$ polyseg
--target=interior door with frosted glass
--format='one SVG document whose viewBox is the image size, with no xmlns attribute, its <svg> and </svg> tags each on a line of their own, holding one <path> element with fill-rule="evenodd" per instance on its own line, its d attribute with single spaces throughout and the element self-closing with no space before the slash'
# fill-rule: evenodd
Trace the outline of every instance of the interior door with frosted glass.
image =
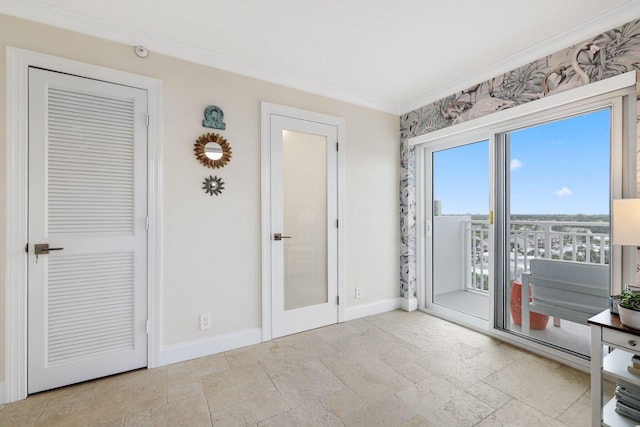
<svg viewBox="0 0 640 427">
<path fill-rule="evenodd" d="M 338 318 L 337 285 L 337 126 L 330 125 L 276 115 L 271 115 L 271 200 L 272 285 L 272 324 L 273 338 L 336 323 Z"/>
</svg>

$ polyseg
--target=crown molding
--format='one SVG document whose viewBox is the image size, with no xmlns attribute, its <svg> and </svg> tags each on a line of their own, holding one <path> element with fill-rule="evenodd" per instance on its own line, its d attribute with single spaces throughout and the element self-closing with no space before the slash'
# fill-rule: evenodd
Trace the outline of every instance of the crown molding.
<svg viewBox="0 0 640 427">
<path fill-rule="evenodd" d="M 270 69 L 223 55 L 168 40 L 128 28 L 28 0 L 0 0 L 0 12 L 9 15 L 73 31 L 132 46 L 143 45 L 150 51 L 245 76 L 379 111 L 400 115 L 422 107 L 478 83 L 489 79 L 568 47 L 572 45 L 628 22 L 640 16 L 640 2 L 632 0 L 626 4 L 563 32 L 542 42 L 538 43 L 468 76 L 400 104 L 382 99 L 375 99 L 335 88 L 325 87 L 307 79 Z"/>
<path fill-rule="evenodd" d="M 516 68 L 554 53 L 631 21 L 640 17 L 640 2 L 633 0 L 626 4 L 569 29 L 555 36 L 522 50 L 515 54 L 507 57 L 491 66 L 469 75 L 465 78 L 422 95 L 401 105 L 399 114 L 404 114 L 412 111 L 456 93 L 478 83 L 503 74 Z"/>
<path fill-rule="evenodd" d="M 28 0 L 0 0 L 0 13 L 92 36 L 111 41 L 133 46 L 143 45 L 151 52 L 162 54 L 176 58 L 291 88 L 379 111 L 395 114 L 399 114 L 400 107 L 397 103 L 373 99 L 343 90 L 325 87 L 307 79 L 274 70 L 202 49 L 158 37 L 123 26 L 107 23 L 101 20 L 78 14 Z"/>
</svg>

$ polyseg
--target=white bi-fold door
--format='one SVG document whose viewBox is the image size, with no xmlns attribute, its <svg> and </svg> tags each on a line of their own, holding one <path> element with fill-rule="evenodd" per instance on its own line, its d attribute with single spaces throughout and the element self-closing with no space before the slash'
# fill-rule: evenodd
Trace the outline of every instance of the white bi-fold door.
<svg viewBox="0 0 640 427">
<path fill-rule="evenodd" d="M 145 90 L 38 69 L 30 68 L 29 77 L 28 296 L 28 392 L 32 393 L 147 366 L 147 235 L 147 173 L 147 94 Z"/>
</svg>

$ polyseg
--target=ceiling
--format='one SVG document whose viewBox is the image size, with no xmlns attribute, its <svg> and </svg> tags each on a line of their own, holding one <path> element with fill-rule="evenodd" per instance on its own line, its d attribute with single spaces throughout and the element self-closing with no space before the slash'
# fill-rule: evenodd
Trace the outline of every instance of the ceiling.
<svg viewBox="0 0 640 427">
<path fill-rule="evenodd" d="M 0 12 L 132 45 L 143 45 L 152 53 L 161 53 L 387 112 L 399 114 L 409 111 L 634 19 L 640 17 L 640 0 L 481 0 L 436 1 L 425 0 L 178 0 L 0 0 Z"/>
</svg>

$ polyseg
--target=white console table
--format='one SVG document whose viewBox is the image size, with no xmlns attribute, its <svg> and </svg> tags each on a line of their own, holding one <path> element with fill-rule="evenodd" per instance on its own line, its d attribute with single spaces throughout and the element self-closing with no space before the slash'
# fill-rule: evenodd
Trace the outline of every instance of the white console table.
<svg viewBox="0 0 640 427">
<path fill-rule="evenodd" d="M 602 387 L 603 375 L 640 385 L 640 376 L 634 375 L 627 371 L 627 366 L 631 363 L 631 359 L 634 354 L 640 354 L 640 330 L 627 327 L 622 325 L 617 314 L 613 314 L 608 309 L 587 320 L 591 327 L 591 370 L 592 426 L 626 426 L 633 427 L 640 424 L 615 412 L 616 400 L 614 396 L 603 405 L 603 396 Z M 602 346 L 607 346 L 613 350 L 605 355 Z"/>
</svg>

